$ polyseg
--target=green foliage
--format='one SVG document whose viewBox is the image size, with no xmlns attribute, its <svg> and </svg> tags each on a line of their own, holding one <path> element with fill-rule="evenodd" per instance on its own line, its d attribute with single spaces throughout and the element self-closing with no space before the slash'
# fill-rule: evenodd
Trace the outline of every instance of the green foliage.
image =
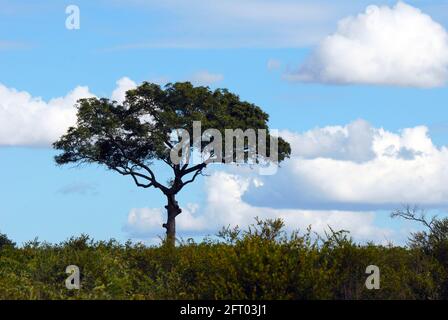
<svg viewBox="0 0 448 320">
<path fill-rule="evenodd" d="M 393 217 L 399 217 L 411 221 L 417 222 L 424 226 L 424 230 L 414 233 L 412 233 L 409 239 L 409 246 L 420 251 L 425 255 L 436 261 L 440 267 L 438 274 L 438 278 L 436 282 L 438 285 L 439 296 L 444 299 L 448 299 L 448 218 L 439 219 L 435 216 L 428 218 L 425 210 L 415 206 L 406 205 L 401 209 L 396 210 L 390 215 Z"/>
<path fill-rule="evenodd" d="M 104 98 L 100 99 L 95 98 L 81 99 L 77 105 L 78 110 L 76 126 L 69 128 L 67 133 L 54 143 L 54 147 L 63 152 L 55 157 L 57 164 L 80 163 L 98 163 L 114 170 L 118 169 L 122 172 L 137 171 L 151 165 L 153 160 L 162 160 L 171 165 L 170 152 L 173 148 L 172 133 L 174 129 L 185 129 L 193 138 L 193 121 L 200 121 L 202 131 L 213 128 L 221 132 L 224 138 L 225 129 L 267 129 L 267 144 L 270 140 L 268 124 L 269 116 L 256 105 L 243 101 L 236 95 L 225 89 L 219 89 L 212 91 L 207 87 L 195 87 L 189 82 L 169 84 L 163 89 L 158 85 L 145 82 L 138 87 L 127 92 L 125 101 L 121 104 Z M 271 137 L 278 140 L 278 158 L 280 162 L 290 155 L 291 150 L 289 144 L 281 138 Z M 195 147 L 191 138 L 190 143 L 191 151 Z M 201 150 L 208 143 L 204 141 Z M 225 144 L 223 143 L 223 155 L 225 152 Z"/>
<path fill-rule="evenodd" d="M 442 267 L 440 278 L 438 282 L 442 298 L 448 299 L 448 218 L 441 219 L 432 219 L 429 230 L 420 231 L 420 232 L 413 233 L 409 241 L 411 247 L 420 249 L 427 255 L 433 258 Z"/>
<path fill-rule="evenodd" d="M 32 241 L 19 248 L 8 245 L 0 249 L 0 299 L 439 299 L 446 298 L 444 284 L 447 280 L 446 266 L 434 250 L 417 245 L 409 248 L 368 244 L 362 245 L 354 243 L 346 231 L 330 231 L 323 237 L 317 237 L 310 228 L 302 234 L 298 232 L 286 234 L 282 220 L 258 220 L 247 231 L 236 228 L 222 228 L 218 240 L 206 239 L 199 244 L 190 240 L 181 242 L 177 247 L 166 245 L 152 247 L 129 243 L 121 244 L 114 240 L 95 242 L 85 235 L 54 245 Z M 81 271 L 81 290 L 68 291 L 65 287 L 65 267 L 72 264 L 77 265 Z M 365 286 L 365 268 L 373 263 L 381 269 L 381 290 L 368 290 Z"/>
<path fill-rule="evenodd" d="M 0 249 L 5 246 L 15 246 L 15 243 L 11 240 L 4 234 L 0 233 Z"/>
</svg>

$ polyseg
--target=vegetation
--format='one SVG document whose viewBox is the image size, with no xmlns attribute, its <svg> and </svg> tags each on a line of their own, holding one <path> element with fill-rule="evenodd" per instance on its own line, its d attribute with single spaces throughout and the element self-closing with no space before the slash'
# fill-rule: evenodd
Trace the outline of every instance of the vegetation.
<svg viewBox="0 0 448 320">
<path fill-rule="evenodd" d="M 147 247 L 141 244 L 120 244 L 114 240 L 96 242 L 84 235 L 56 245 L 32 241 L 19 248 L 4 236 L 1 237 L 0 256 L 0 299 L 448 299 L 447 231 L 448 219 L 435 220 L 431 229 L 412 235 L 408 247 L 385 246 L 370 244 L 355 244 L 346 231 L 332 231 L 323 237 L 318 237 L 309 229 L 303 233 L 296 232 L 287 235 L 280 220 L 259 221 L 247 230 L 224 228 L 219 234 L 218 240 L 206 239 L 199 244 L 190 240 L 181 242 L 178 246 L 163 245 L 158 247 Z M 81 273 L 81 290 L 67 290 L 65 286 L 65 267 L 73 264 L 79 266 Z M 371 264 L 379 266 L 381 273 L 381 287 L 378 291 L 365 289 L 366 267 Z"/>
</svg>

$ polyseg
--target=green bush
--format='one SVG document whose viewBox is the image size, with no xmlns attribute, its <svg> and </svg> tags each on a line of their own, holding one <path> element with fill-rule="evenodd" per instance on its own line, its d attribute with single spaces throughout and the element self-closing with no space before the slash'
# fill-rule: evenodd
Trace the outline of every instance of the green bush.
<svg viewBox="0 0 448 320">
<path fill-rule="evenodd" d="M 15 243 L 11 240 L 4 234 L 0 233 L 0 249 L 5 246 L 15 246 Z"/>
<path fill-rule="evenodd" d="M 370 244 L 361 245 L 354 242 L 345 231 L 332 231 L 323 237 L 318 237 L 309 229 L 303 234 L 296 232 L 287 235 L 280 220 L 258 221 L 247 230 L 225 228 L 219 234 L 219 240 L 206 239 L 199 244 L 190 240 L 179 243 L 175 248 L 165 245 L 153 247 L 129 243 L 121 244 L 114 240 L 95 242 L 85 235 L 54 245 L 32 241 L 21 247 L 16 247 L 2 235 L 0 249 L 0 299 L 441 299 L 446 298 L 446 248 L 442 244 L 420 245 L 416 242 L 408 247 L 385 246 Z M 65 268 L 69 265 L 77 265 L 81 271 L 81 290 L 68 290 L 65 286 Z M 381 273 L 381 289 L 369 290 L 365 287 L 366 267 L 371 264 L 379 266 Z"/>
</svg>

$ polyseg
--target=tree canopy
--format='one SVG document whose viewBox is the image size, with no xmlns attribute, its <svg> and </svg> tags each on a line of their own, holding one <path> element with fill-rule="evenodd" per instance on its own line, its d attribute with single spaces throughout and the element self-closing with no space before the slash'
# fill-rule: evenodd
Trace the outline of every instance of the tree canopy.
<svg viewBox="0 0 448 320">
<path fill-rule="evenodd" d="M 201 130 L 214 129 L 225 135 L 226 129 L 256 130 L 263 129 L 267 132 L 266 136 L 267 152 L 264 160 L 270 160 L 269 147 L 272 140 L 278 145 L 275 163 L 281 162 L 290 155 L 291 150 L 289 144 L 280 137 L 270 136 L 268 122 L 269 116 L 260 107 L 248 102 L 241 101 L 239 97 L 225 89 L 211 90 L 207 87 L 195 87 L 189 82 L 167 84 L 164 88 L 156 84 L 145 82 L 138 87 L 126 93 L 126 98 L 122 104 L 105 98 L 90 98 L 78 100 L 77 109 L 77 124 L 69 128 L 67 133 L 54 143 L 54 148 L 63 151 L 54 158 L 58 165 L 70 164 L 98 163 L 125 176 L 131 176 L 137 186 L 145 188 L 154 187 L 160 189 L 168 198 L 168 215 L 170 215 L 170 205 L 175 217 L 181 210 L 173 198 L 184 186 L 194 181 L 207 165 L 206 160 L 199 163 L 176 163 L 171 160 L 170 154 L 179 142 L 179 136 L 173 138 L 173 130 L 181 129 L 193 137 L 194 133 L 193 122 L 200 121 Z M 169 184 L 164 184 L 157 179 L 153 165 L 155 161 L 161 161 L 172 168 L 173 178 Z M 232 152 L 241 151 L 245 154 L 244 162 L 250 161 L 247 142 L 242 145 L 234 144 L 232 139 Z M 202 152 L 208 142 L 202 141 L 197 146 L 191 138 L 188 142 L 189 152 Z M 222 145 L 222 153 L 227 153 L 225 144 Z M 260 160 L 257 155 L 256 162 Z"/>
</svg>

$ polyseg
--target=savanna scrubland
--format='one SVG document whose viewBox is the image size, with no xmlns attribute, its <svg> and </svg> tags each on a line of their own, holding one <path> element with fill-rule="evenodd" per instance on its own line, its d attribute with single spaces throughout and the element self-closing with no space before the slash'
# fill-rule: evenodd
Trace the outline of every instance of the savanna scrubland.
<svg viewBox="0 0 448 320">
<path fill-rule="evenodd" d="M 381 245 L 370 243 L 359 244 L 355 242 L 346 231 L 331 231 L 322 236 L 315 235 L 312 229 L 286 234 L 282 220 L 269 220 L 257 221 L 245 231 L 238 228 L 223 228 L 216 238 L 205 239 L 199 243 L 189 240 L 178 242 L 177 247 L 167 244 L 148 246 L 129 242 L 122 244 L 114 240 L 106 241 L 94 241 L 85 234 L 58 244 L 40 243 L 37 239 L 18 247 L 5 235 L 0 236 L 0 299 L 444 299 L 448 298 L 448 219 L 421 220 L 426 223 L 424 231 L 410 235 L 407 246 Z M 81 290 L 69 290 L 65 287 L 66 267 L 73 264 L 79 266 L 81 273 Z M 368 290 L 365 285 L 367 276 L 365 267 L 372 264 L 378 266 L 381 272 L 380 290 Z M 417 216 L 407 216 L 403 213 L 401 217 L 416 220 Z"/>
</svg>

